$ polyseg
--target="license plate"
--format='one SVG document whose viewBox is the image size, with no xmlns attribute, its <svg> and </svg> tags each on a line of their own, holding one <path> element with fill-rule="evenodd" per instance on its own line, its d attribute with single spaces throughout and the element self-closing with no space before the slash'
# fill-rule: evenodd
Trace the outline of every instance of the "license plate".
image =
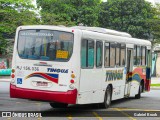
<svg viewBox="0 0 160 120">
<path fill-rule="evenodd" d="M 36 86 L 48 86 L 48 82 L 38 82 L 37 81 Z"/>
</svg>

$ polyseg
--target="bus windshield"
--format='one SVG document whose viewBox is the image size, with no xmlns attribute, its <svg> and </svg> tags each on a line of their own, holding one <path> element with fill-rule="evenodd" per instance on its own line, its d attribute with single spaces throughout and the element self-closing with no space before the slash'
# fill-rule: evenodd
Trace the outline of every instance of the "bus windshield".
<svg viewBox="0 0 160 120">
<path fill-rule="evenodd" d="M 18 53 L 20 58 L 25 59 L 39 60 L 58 61 L 68 61 L 70 58 L 72 54 L 73 48 L 73 33 L 59 31 L 47 30 L 42 30 L 36 29 L 38 30 L 22 30 L 19 32 L 18 43 Z"/>
</svg>

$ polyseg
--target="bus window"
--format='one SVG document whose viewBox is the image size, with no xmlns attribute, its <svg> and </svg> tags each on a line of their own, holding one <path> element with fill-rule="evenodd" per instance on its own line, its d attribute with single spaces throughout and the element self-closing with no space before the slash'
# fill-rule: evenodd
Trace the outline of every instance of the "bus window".
<svg viewBox="0 0 160 120">
<path fill-rule="evenodd" d="M 117 44 L 116 49 L 116 66 L 120 66 L 120 44 Z"/>
<path fill-rule="evenodd" d="M 93 68 L 94 66 L 94 41 L 88 41 L 88 67 Z"/>
<path fill-rule="evenodd" d="M 102 67 L 102 51 L 103 43 L 99 41 L 97 41 L 96 44 L 96 67 Z"/>
<path fill-rule="evenodd" d="M 126 52 L 126 45 L 125 44 L 121 44 L 120 57 L 120 66 L 125 66 L 125 62 Z"/>
<path fill-rule="evenodd" d="M 109 67 L 110 63 L 109 65 L 110 61 L 109 57 L 110 51 L 110 44 L 109 43 L 105 43 L 105 49 L 104 47 L 105 51 L 104 49 L 105 53 L 104 60 L 104 65 L 105 67 Z"/>
<path fill-rule="evenodd" d="M 42 39 L 44 40 L 41 40 L 41 56 L 47 56 L 47 48 L 49 45 L 47 40 L 46 39 Z"/>
<path fill-rule="evenodd" d="M 113 67 L 115 66 L 115 52 L 116 44 L 114 43 L 110 43 L 110 66 Z"/>
<path fill-rule="evenodd" d="M 151 50 L 147 50 L 147 66 L 150 67 L 151 67 Z"/>
<path fill-rule="evenodd" d="M 81 67 L 84 68 L 93 68 L 94 66 L 94 41 L 90 40 L 82 40 L 81 53 Z"/>
<path fill-rule="evenodd" d="M 142 65 L 146 65 L 146 47 L 142 47 Z"/>
<path fill-rule="evenodd" d="M 137 65 L 141 65 L 141 47 L 139 46 L 137 46 Z"/>
<path fill-rule="evenodd" d="M 81 67 L 83 68 L 87 67 L 87 40 L 82 40 L 81 51 Z"/>
<path fill-rule="evenodd" d="M 41 48 L 41 43 L 42 45 L 41 41 L 42 43 L 41 39 L 37 38 L 35 41 L 36 45 L 35 43 L 35 55 L 40 56 L 40 52 L 39 52 Z"/>
<path fill-rule="evenodd" d="M 137 65 L 137 46 L 135 44 L 134 49 L 134 65 Z"/>
<path fill-rule="evenodd" d="M 73 33 L 64 32 L 60 31 L 46 30 L 22 30 L 19 32 L 18 47 L 18 53 L 20 58 L 25 59 L 43 60 L 58 61 L 68 61 L 70 58 L 72 53 L 73 47 Z"/>
</svg>

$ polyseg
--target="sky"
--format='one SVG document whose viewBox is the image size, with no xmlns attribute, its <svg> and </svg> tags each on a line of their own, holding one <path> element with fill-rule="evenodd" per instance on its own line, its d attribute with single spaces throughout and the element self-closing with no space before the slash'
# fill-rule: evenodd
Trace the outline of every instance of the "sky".
<svg viewBox="0 0 160 120">
<path fill-rule="evenodd" d="M 32 2 L 35 6 L 36 4 L 36 0 L 32 0 Z"/>
<path fill-rule="evenodd" d="M 151 2 L 154 6 L 155 4 L 155 0 L 145 0 L 149 2 Z"/>
<path fill-rule="evenodd" d="M 151 2 L 153 4 L 158 3 L 156 2 L 160 3 L 160 0 L 145 0 Z M 36 4 L 36 0 L 32 0 L 34 5 Z M 103 0 L 105 2 L 108 0 Z"/>
<path fill-rule="evenodd" d="M 149 2 L 151 2 L 154 6 L 156 3 L 160 3 L 160 0 L 145 0 Z"/>
<path fill-rule="evenodd" d="M 149 2 L 151 2 L 154 6 L 155 4 L 156 3 L 160 3 L 160 0 L 145 0 Z M 31 0 L 34 2 L 32 2 L 35 6 L 36 4 L 36 0 Z M 103 0 L 105 2 L 108 0 Z"/>
<path fill-rule="evenodd" d="M 145 0 L 151 2 L 153 4 L 158 3 L 156 2 L 160 3 L 160 0 Z M 105 2 L 108 0 L 103 0 Z"/>
</svg>

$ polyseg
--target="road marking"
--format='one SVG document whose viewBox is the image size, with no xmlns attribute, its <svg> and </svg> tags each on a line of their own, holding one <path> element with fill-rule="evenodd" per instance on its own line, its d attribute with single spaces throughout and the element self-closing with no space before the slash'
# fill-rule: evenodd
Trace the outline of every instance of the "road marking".
<svg viewBox="0 0 160 120">
<path fill-rule="evenodd" d="M 22 103 L 20 102 L 16 102 L 16 104 Z"/>
<path fill-rule="evenodd" d="M 102 117 L 99 116 L 96 112 L 92 112 L 96 117 L 97 118 L 100 120 L 103 120 Z"/>
<path fill-rule="evenodd" d="M 116 108 L 114 109 L 120 112 L 124 115 L 131 119 L 132 120 L 138 120 L 132 117 L 128 114 L 123 111 L 121 111 L 121 109 Z"/>
<path fill-rule="evenodd" d="M 67 120 L 72 120 L 72 116 L 70 115 L 69 114 L 67 118 L 69 119 Z"/>
<path fill-rule="evenodd" d="M 37 120 L 41 120 L 40 116 Z"/>
<path fill-rule="evenodd" d="M 7 120 L 11 120 L 11 118 L 7 118 Z"/>
<path fill-rule="evenodd" d="M 128 108 L 111 108 L 109 109 L 114 109 L 125 110 L 129 110 L 133 111 L 131 110 L 136 111 L 160 111 L 160 110 L 148 109 L 136 109 L 132 108 L 134 109 L 130 108 L 132 109 Z"/>
<path fill-rule="evenodd" d="M 42 104 L 40 103 L 36 102 L 38 103 L 34 103 L 39 106 Z"/>
<path fill-rule="evenodd" d="M 149 109 L 144 109 L 144 111 L 158 111 L 159 113 L 160 110 L 155 110 L 151 109 L 153 110 Z"/>
</svg>

